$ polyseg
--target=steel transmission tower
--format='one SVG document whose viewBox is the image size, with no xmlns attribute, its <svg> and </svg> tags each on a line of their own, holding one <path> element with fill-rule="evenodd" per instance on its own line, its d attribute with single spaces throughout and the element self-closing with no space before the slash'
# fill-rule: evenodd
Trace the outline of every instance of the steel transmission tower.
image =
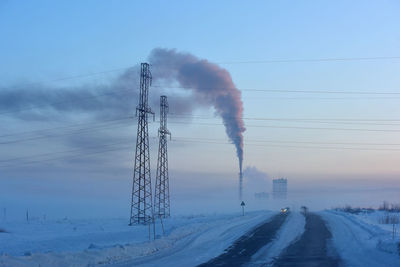
<svg viewBox="0 0 400 267">
<path fill-rule="evenodd" d="M 169 183 L 168 166 L 167 140 L 167 136 L 171 135 L 167 128 L 167 115 L 169 107 L 166 96 L 160 96 L 160 117 L 159 140 L 159 146 L 157 168 L 156 180 L 155 193 L 155 215 L 164 218 L 171 216 L 170 215 Z"/>
<path fill-rule="evenodd" d="M 149 146 L 148 123 L 148 114 L 154 114 L 148 105 L 148 97 L 149 89 L 152 79 L 149 63 L 141 63 L 140 86 L 139 104 L 136 109 L 136 113 L 138 117 L 138 122 L 137 139 L 135 157 L 133 181 L 131 204 L 130 225 L 137 224 L 146 224 L 151 223 L 153 217 L 152 206 L 152 197 L 151 180 L 150 165 Z"/>
</svg>

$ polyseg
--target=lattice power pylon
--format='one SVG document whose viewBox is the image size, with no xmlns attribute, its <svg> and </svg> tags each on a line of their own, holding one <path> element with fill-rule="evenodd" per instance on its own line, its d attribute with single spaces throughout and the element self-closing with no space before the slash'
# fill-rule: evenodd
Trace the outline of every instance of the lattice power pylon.
<svg viewBox="0 0 400 267">
<path fill-rule="evenodd" d="M 149 143 L 148 126 L 148 115 L 153 113 L 148 105 L 148 99 L 149 89 L 152 79 L 149 63 L 141 63 L 140 86 L 139 104 L 136 109 L 138 120 L 137 140 L 136 147 L 134 169 L 131 205 L 130 225 L 137 224 L 146 224 L 151 223 L 153 218 L 152 201 L 151 176 L 150 169 Z"/>
<path fill-rule="evenodd" d="M 169 183 L 168 166 L 167 140 L 167 136 L 171 134 L 170 133 L 167 128 L 167 118 L 168 108 L 169 108 L 166 96 L 160 96 L 160 117 L 159 140 L 159 146 L 157 168 L 156 178 L 155 195 L 155 215 L 162 218 L 170 217 L 170 215 Z"/>
</svg>

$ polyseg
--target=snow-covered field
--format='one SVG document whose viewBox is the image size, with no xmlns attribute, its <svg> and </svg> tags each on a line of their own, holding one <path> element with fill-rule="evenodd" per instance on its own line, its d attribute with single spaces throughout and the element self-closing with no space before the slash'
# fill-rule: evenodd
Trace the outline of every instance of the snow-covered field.
<svg viewBox="0 0 400 267">
<path fill-rule="evenodd" d="M 236 240 L 256 226 L 272 217 L 277 212 L 265 211 L 248 212 L 244 217 L 240 214 L 177 216 L 163 220 L 164 234 L 159 220 L 156 225 L 156 240 L 153 240 L 153 227 L 149 238 L 149 226 L 127 226 L 127 219 L 77 220 L 36 220 L 28 222 L 0 222 L 0 228 L 7 232 L 0 232 L 0 266 L 146 266 L 195 266 L 219 255 Z M 367 213 L 352 214 L 339 211 L 328 210 L 319 213 L 326 222 L 333 236 L 332 246 L 346 266 L 400 266 L 399 244 L 400 240 L 399 231 L 396 237 L 392 239 L 392 225 L 380 224 L 386 213 L 378 211 Z M 283 252 L 285 248 L 298 239 L 304 231 L 305 219 L 299 212 L 293 211 L 288 216 L 274 240 L 253 255 L 249 267 L 271 262 Z"/>
<path fill-rule="evenodd" d="M 163 236 L 160 221 L 156 226 L 157 240 L 149 241 L 148 226 L 128 226 L 126 219 L 104 220 L 73 220 L 18 222 L 4 222 L 0 224 L 0 229 L 4 229 L 8 233 L 0 233 L 0 266 L 91 266 L 95 265 L 140 266 L 155 266 L 167 262 L 174 262 L 174 266 L 191 266 L 199 264 L 219 255 L 235 240 L 255 226 L 271 217 L 275 213 L 267 211 L 249 212 L 244 217 L 239 214 L 173 217 L 163 221 L 165 232 Z"/>
<path fill-rule="evenodd" d="M 333 245 L 339 255 L 347 265 L 356 267 L 360 266 L 400 266 L 399 246 L 400 238 L 398 234 L 393 240 L 392 233 L 392 225 L 379 224 L 379 219 L 384 216 L 384 212 L 377 211 L 370 213 L 353 214 L 337 211 L 326 211 L 320 213 L 326 221 L 333 237 Z"/>
</svg>

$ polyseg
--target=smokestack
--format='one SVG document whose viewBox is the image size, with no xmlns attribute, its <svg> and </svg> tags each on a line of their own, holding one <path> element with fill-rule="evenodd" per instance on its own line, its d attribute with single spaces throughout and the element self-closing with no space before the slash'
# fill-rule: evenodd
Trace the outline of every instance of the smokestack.
<svg viewBox="0 0 400 267">
<path fill-rule="evenodd" d="M 240 168 L 239 179 L 239 200 L 242 201 L 243 201 L 243 174 L 241 169 Z"/>
<path fill-rule="evenodd" d="M 177 83 L 184 89 L 191 90 L 193 97 L 193 105 L 212 106 L 215 110 L 216 114 L 222 118 L 226 133 L 229 138 L 235 146 L 239 164 L 240 177 L 242 177 L 243 147 L 243 133 L 245 129 L 242 117 L 243 113 L 243 104 L 241 98 L 241 92 L 236 88 L 228 71 L 215 64 L 203 59 L 199 59 L 191 54 L 185 53 L 179 53 L 174 50 L 163 49 L 157 48 L 152 51 L 149 57 L 149 60 L 152 66 L 152 71 L 154 79 L 171 86 Z M 240 178 L 240 184 L 242 184 L 242 178 Z"/>
</svg>

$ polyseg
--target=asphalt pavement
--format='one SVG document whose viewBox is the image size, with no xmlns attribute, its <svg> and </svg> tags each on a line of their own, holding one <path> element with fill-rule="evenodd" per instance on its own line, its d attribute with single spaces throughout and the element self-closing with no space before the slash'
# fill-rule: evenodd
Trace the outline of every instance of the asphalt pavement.
<svg viewBox="0 0 400 267">
<path fill-rule="evenodd" d="M 281 214 L 276 215 L 266 222 L 260 225 L 245 235 L 240 238 L 222 254 L 218 257 L 214 258 L 207 262 L 200 265 L 198 267 L 221 266 L 231 266 L 229 267 L 241 266 L 249 262 L 253 254 L 254 254 L 261 248 L 273 240 L 277 232 L 285 220 L 288 214 Z"/>
<path fill-rule="evenodd" d="M 275 262 L 273 266 L 282 266 L 286 267 L 289 266 L 304 267 L 333 267 L 340 266 L 341 264 L 340 260 L 330 245 L 330 240 L 332 236 L 323 219 L 319 216 L 309 212 L 306 216 L 306 220 L 305 231 L 298 241 L 287 247 Z"/>
</svg>

